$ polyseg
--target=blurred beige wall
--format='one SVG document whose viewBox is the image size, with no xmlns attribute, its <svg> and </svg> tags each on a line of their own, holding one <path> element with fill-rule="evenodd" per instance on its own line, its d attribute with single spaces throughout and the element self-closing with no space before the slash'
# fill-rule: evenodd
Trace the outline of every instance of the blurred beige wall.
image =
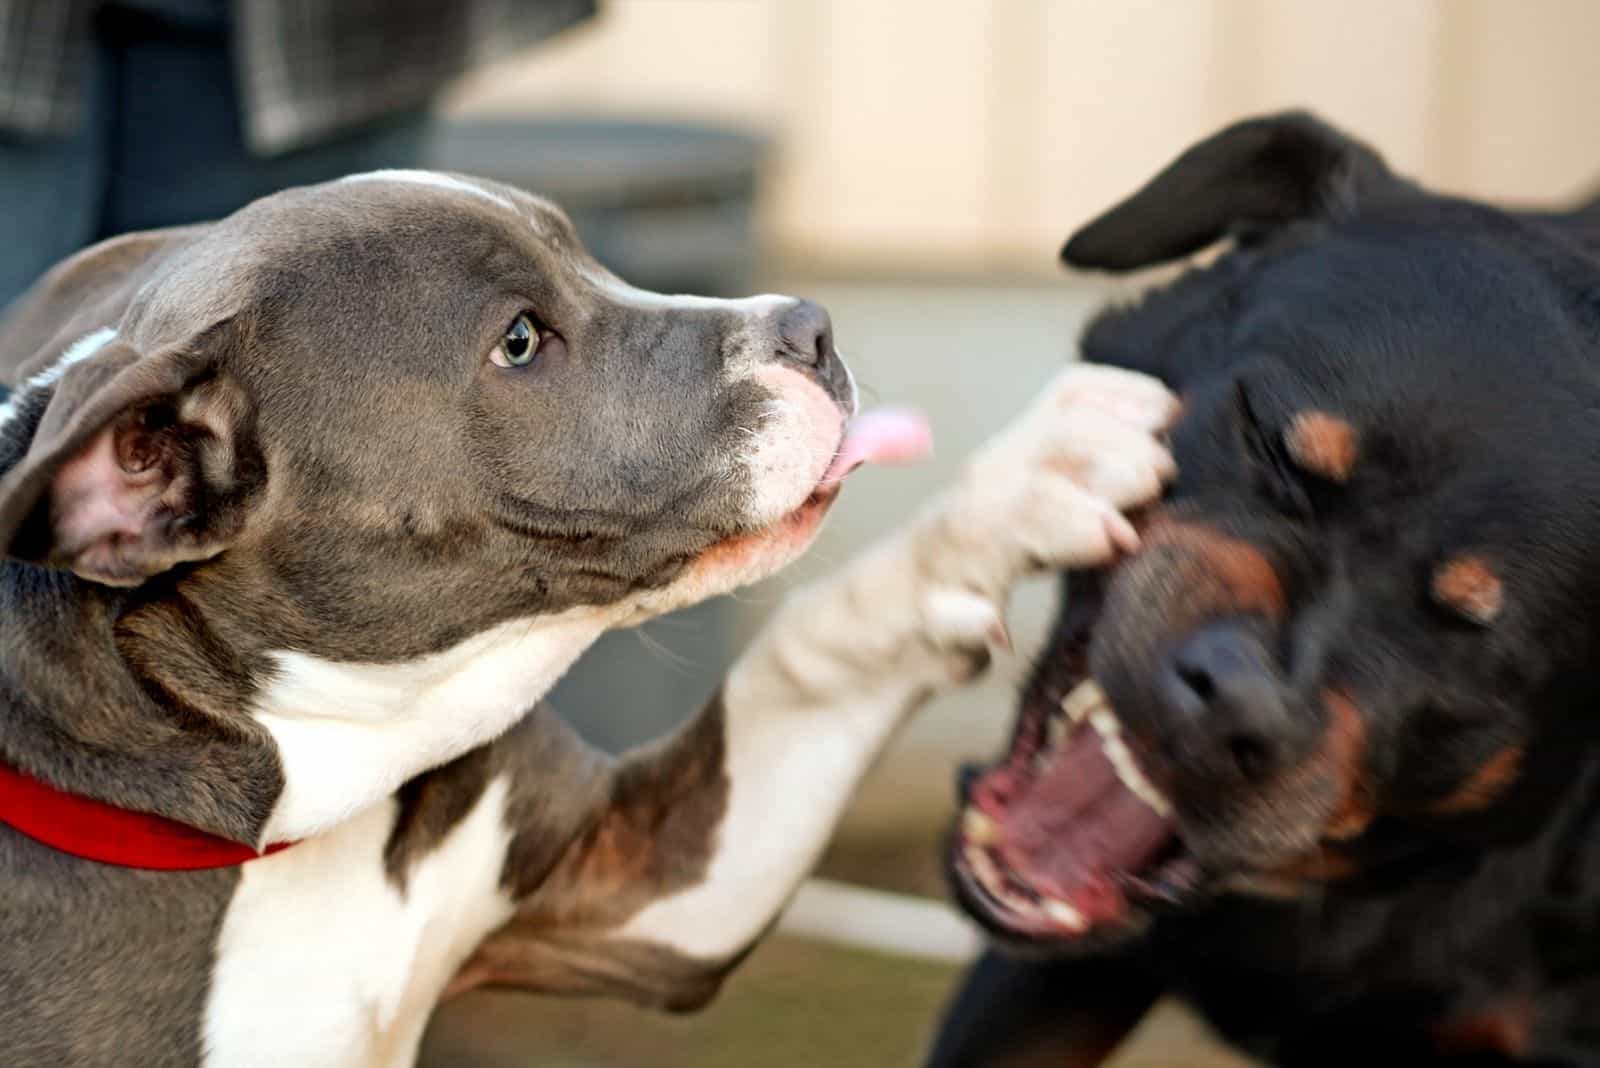
<svg viewBox="0 0 1600 1068">
<path fill-rule="evenodd" d="M 452 96 L 453 113 L 581 112 L 718 119 L 775 133 L 780 148 L 761 222 L 771 251 L 790 261 L 856 268 L 1047 271 L 1067 230 L 1139 182 L 1192 139 L 1239 115 L 1290 106 L 1309 106 L 1379 145 L 1398 168 L 1447 189 L 1516 200 L 1566 198 L 1600 180 L 1600 78 L 1593 51 L 1600 34 L 1600 2 L 1593 0 L 838 0 L 605 0 L 602 18 L 535 54 L 480 73 Z"/>
</svg>

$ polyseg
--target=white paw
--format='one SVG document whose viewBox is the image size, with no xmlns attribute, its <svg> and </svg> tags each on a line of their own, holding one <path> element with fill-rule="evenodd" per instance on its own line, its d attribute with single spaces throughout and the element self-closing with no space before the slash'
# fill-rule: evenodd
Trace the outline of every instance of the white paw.
<svg viewBox="0 0 1600 1068">
<path fill-rule="evenodd" d="M 1025 413 L 983 447 L 974 458 L 955 499 L 953 519 L 969 550 L 1004 556 L 1006 582 L 1023 569 L 1095 567 L 1137 547 L 1137 535 L 1121 511 L 1153 501 L 1176 472 L 1172 457 L 1158 437 L 1180 410 L 1177 398 L 1155 379 L 1131 371 L 1077 363 L 1059 374 Z"/>
</svg>

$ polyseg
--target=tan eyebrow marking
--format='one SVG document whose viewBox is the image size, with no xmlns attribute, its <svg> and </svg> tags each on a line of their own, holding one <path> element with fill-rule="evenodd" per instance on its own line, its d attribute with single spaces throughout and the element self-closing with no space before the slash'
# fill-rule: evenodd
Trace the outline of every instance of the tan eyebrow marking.
<svg viewBox="0 0 1600 1068">
<path fill-rule="evenodd" d="M 1504 605 L 1504 584 L 1486 560 L 1475 554 L 1465 553 L 1451 558 L 1436 568 L 1432 576 L 1431 591 L 1438 602 L 1478 624 L 1487 625 L 1499 615 Z"/>
<path fill-rule="evenodd" d="M 1347 421 L 1324 411 L 1310 409 L 1296 413 L 1284 434 L 1285 445 L 1293 461 L 1306 471 L 1332 481 L 1342 483 L 1348 479 L 1359 457 L 1359 435 L 1355 427 Z"/>
</svg>

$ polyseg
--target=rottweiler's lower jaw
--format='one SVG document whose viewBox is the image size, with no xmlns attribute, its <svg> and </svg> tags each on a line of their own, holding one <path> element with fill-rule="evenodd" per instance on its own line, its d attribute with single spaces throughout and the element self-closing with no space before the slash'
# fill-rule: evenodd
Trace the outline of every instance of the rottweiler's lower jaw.
<svg viewBox="0 0 1600 1068">
<path fill-rule="evenodd" d="M 1039 943 L 1065 942 L 1099 946 L 1139 932 L 1155 910 L 1180 906 L 1204 889 L 1203 869 L 1183 845 L 1171 801 L 1146 777 L 1102 691 L 1094 681 L 1085 679 L 1050 709 L 1025 712 L 1008 756 L 970 782 L 959 823 L 952 837 L 950 864 L 957 895 L 971 913 L 999 936 Z"/>
</svg>

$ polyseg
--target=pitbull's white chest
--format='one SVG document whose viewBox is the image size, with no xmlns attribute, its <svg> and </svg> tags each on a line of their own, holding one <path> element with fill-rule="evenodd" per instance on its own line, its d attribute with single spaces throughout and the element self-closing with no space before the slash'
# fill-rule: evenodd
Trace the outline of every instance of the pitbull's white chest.
<svg viewBox="0 0 1600 1068">
<path fill-rule="evenodd" d="M 504 819 L 507 782 L 492 781 L 471 812 L 410 873 L 403 890 L 386 876 L 383 853 L 399 808 L 394 799 L 384 801 L 325 834 L 246 865 L 220 932 L 204 1024 L 205 1063 L 211 1067 L 390 1068 L 410 1065 L 436 999 L 463 960 L 485 935 L 509 919 L 512 906 L 497 885 L 510 835 Z"/>
</svg>

